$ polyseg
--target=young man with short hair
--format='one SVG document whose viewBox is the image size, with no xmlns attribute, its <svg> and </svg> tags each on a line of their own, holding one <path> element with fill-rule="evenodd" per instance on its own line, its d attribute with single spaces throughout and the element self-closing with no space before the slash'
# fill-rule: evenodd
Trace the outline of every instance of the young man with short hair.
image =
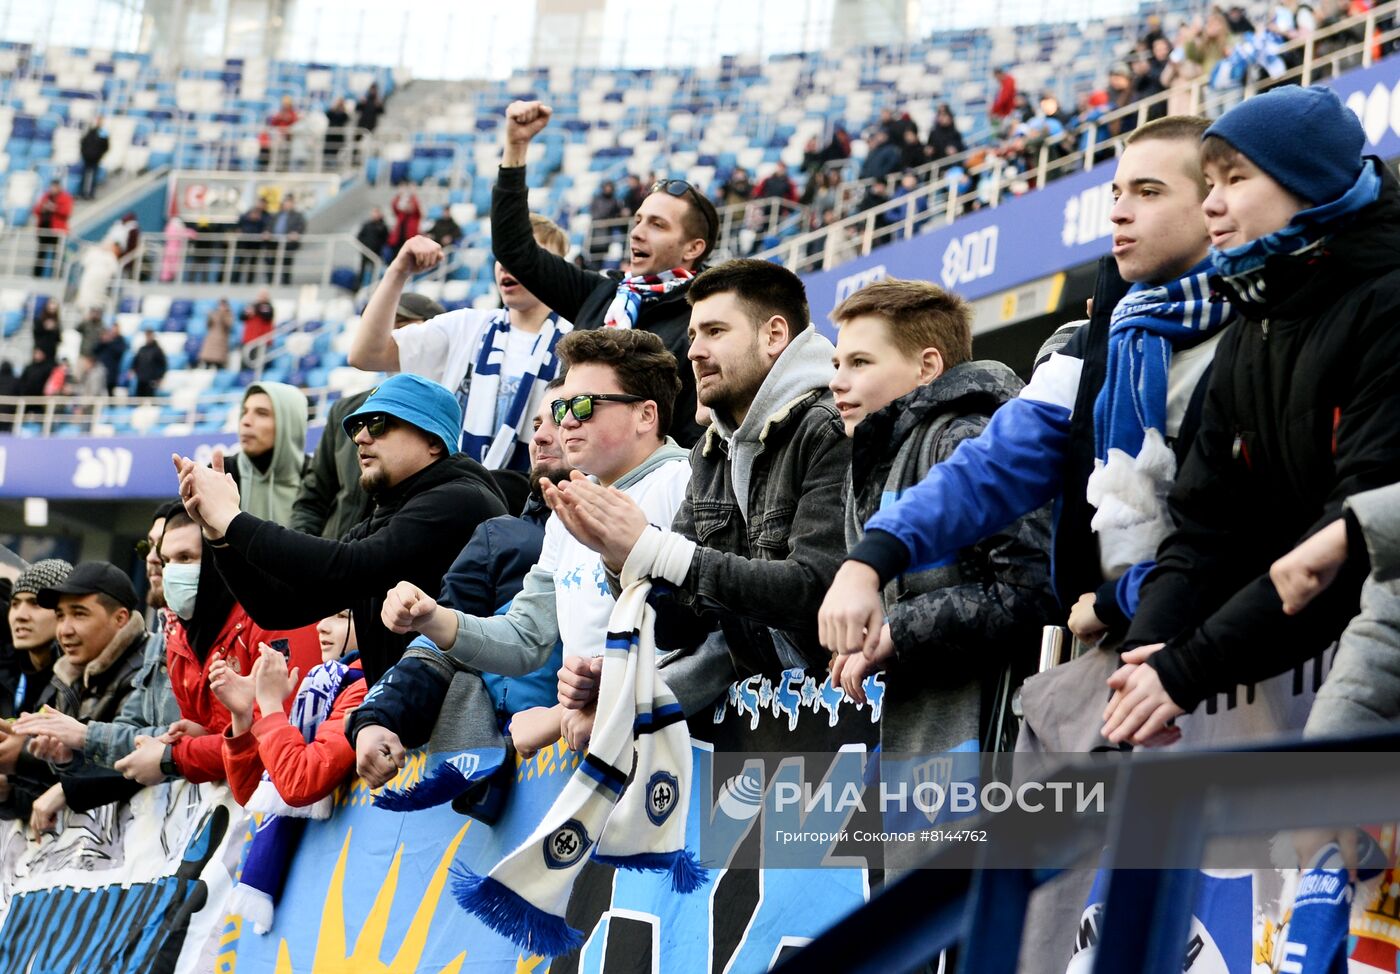
<svg viewBox="0 0 1400 974">
<path fill-rule="evenodd" d="M 568 370 L 551 408 L 560 427 L 564 457 L 575 469 L 569 484 L 595 481 L 599 488 L 626 498 L 650 519 L 667 524 L 680 505 L 690 475 L 686 452 L 666 435 L 680 382 L 674 356 L 651 334 L 637 330 L 576 331 L 560 343 L 560 355 Z M 453 658 L 453 663 L 492 673 L 515 676 L 538 668 L 561 640 L 565 659 L 601 657 L 615 600 L 598 555 L 570 534 L 556 517 L 547 521 L 542 551 L 506 615 L 484 618 L 442 608 L 419 586 L 403 581 L 388 594 L 383 611 L 384 624 L 395 632 L 420 632 Z M 562 707 L 539 707 L 514 715 L 510 731 L 518 750 L 537 748 L 558 739 L 562 729 Z M 363 741 L 358 748 L 361 772 L 372 782 L 388 780 L 401 765 L 402 753 L 382 749 L 369 755 Z M 567 731 L 571 746 L 582 746 L 583 740 Z"/>
<path fill-rule="evenodd" d="M 735 679 L 758 673 L 774 675 L 789 667 L 825 667 L 828 657 L 816 640 L 815 611 L 846 548 L 839 512 L 851 452 L 829 390 L 834 346 L 810 325 L 804 285 L 790 270 L 761 260 L 734 260 L 703 272 L 691 285 L 690 357 L 700 402 L 714 417 L 704 439 L 693 448 L 687 498 L 668 529 L 624 498 L 585 483 L 570 483 L 545 496 L 566 527 L 616 574 L 632 558 L 637 576 L 664 579 L 670 591 L 655 595 L 657 646 L 688 651 L 665 660 L 661 672 L 688 714 L 704 708 Z M 561 699 L 584 708 L 596 692 L 596 675 L 568 659 L 561 673 Z M 714 630 L 722 630 L 729 659 L 720 643 L 705 639 Z"/>
<path fill-rule="evenodd" d="M 1211 188 L 1203 206 L 1211 237 L 1212 284 L 1246 319 L 1221 342 L 1196 444 L 1171 496 L 1179 526 L 1163 544 L 1127 638 L 1124 668 L 1109 682 L 1116 692 L 1105 713 L 1105 735 L 1112 741 L 1148 741 L 1211 694 L 1264 679 L 1313 659 L 1313 686 L 1321 679 L 1325 652 L 1356 614 L 1366 566 L 1349 564 L 1336 581 L 1297 615 L 1287 616 L 1268 573 L 1273 561 L 1341 516 L 1346 498 L 1400 480 L 1400 331 L 1394 325 L 1400 314 L 1400 185 L 1381 159 L 1361 156 L 1366 139 L 1359 121 L 1329 88 L 1285 86 L 1244 101 L 1211 126 L 1201 146 L 1203 169 Z"/>
<path fill-rule="evenodd" d="M 375 290 L 357 328 L 349 356 L 350 365 L 366 370 L 415 373 L 439 383 L 455 394 L 463 413 L 462 452 L 490 469 L 528 470 L 532 419 L 544 396 L 545 387 L 558 372 L 557 343 L 574 327 L 506 271 L 499 260 L 494 264 L 495 282 L 503 307 L 493 311 L 468 308 L 435 314 L 413 329 L 398 329 L 396 309 L 403 310 L 402 291 L 413 274 L 435 267 L 445 258 L 442 246 L 425 236 L 415 236 L 404 245 Z M 568 238 L 558 226 L 543 216 L 528 214 L 534 245 L 561 260 L 568 251 Z"/>
<path fill-rule="evenodd" d="M 540 300 L 583 330 L 602 327 L 637 328 L 656 334 L 680 363 L 686 358 L 689 313 L 684 292 L 715 246 L 720 221 L 713 205 L 700 191 L 683 180 L 666 180 L 656 183 L 633 215 L 633 226 L 629 234 L 630 254 L 629 274 L 622 281 L 580 268 L 540 246 L 533 237 L 529 220 L 525 164 L 530 141 L 547 126 L 553 110 L 538 102 L 516 102 L 507 107 L 502 160 L 492 199 L 492 247 L 501 265 Z M 670 432 L 682 446 L 689 447 L 701 437 L 702 429 L 695 421 L 695 384 L 690 371 L 682 369 L 682 391 L 676 402 Z"/>
<path fill-rule="evenodd" d="M 502 496 L 484 467 L 457 452 L 461 419 L 456 401 L 444 387 L 416 375 L 394 375 L 377 386 L 359 409 L 344 419 L 344 429 L 357 446 L 361 464 L 361 486 L 376 499 L 373 514 L 350 530 L 343 541 L 311 537 L 240 510 L 239 489 L 222 473 L 222 456 L 216 452 L 215 468 L 200 466 L 187 458 L 173 457 L 185 508 L 211 543 L 218 567 L 234 596 L 258 624 L 270 629 L 293 629 L 309 625 L 348 606 L 353 612 L 366 681 L 371 685 L 401 656 L 410 639 L 386 630 L 378 620 L 385 590 L 402 578 L 435 588 L 479 522 L 506 513 Z"/>
<path fill-rule="evenodd" d="M 1049 584 L 1049 517 L 1043 507 L 958 553 L 949 563 L 907 571 L 883 590 L 886 620 L 874 655 L 836 656 L 831 679 L 854 699 L 864 702 L 863 680 L 868 669 L 887 668 L 881 738 L 886 752 L 937 753 L 958 749 L 990 750 L 1008 743 L 997 739 L 1004 729 L 993 724 L 998 694 L 1031 671 L 1038 628 L 1055 607 Z M 839 330 L 830 387 L 853 450 L 845 508 L 845 533 L 849 545 L 859 542 L 866 519 L 923 479 L 930 467 L 947 459 L 961 442 L 979 436 L 992 414 L 1024 386 L 1011 370 L 996 362 L 972 360 L 971 310 L 961 298 L 930 283 L 889 278 L 866 286 L 838 305 L 831 315 Z"/>
<path fill-rule="evenodd" d="M 1114 179 L 1113 256 L 1101 261 L 1090 322 L 1072 325 L 1073 337 L 1037 369 L 1030 384 L 995 414 L 982 435 L 962 445 L 897 502 L 869 519 L 864 539 L 851 552 L 822 604 L 820 622 L 823 643 L 834 653 L 875 652 L 885 615 L 879 589 L 913 564 L 934 564 L 1054 500 L 1053 584 L 1063 612 L 1074 606 L 1071 625 L 1085 642 L 1116 641 L 1128 627 L 1142 579 L 1171 524 L 1164 497 L 1194 438 L 1211 357 L 1232 321 L 1228 304 L 1209 301 L 1206 226 L 1199 207 L 1205 191 L 1197 160 L 1199 139 L 1208 122 L 1192 117 L 1170 117 L 1139 128 L 1120 158 Z"/>
</svg>

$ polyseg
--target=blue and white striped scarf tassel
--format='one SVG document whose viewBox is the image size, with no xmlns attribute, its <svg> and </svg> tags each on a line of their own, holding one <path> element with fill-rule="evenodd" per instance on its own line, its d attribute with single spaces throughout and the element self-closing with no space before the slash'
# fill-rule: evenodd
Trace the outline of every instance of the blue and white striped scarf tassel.
<svg viewBox="0 0 1400 974">
<path fill-rule="evenodd" d="M 653 610 L 646 602 L 650 581 L 631 582 L 618 600 L 609 622 L 596 720 L 589 751 L 545 817 L 526 842 L 483 877 L 455 864 L 453 890 L 459 904 L 489 927 L 531 953 L 556 957 L 582 947 L 584 935 L 567 923 L 566 913 L 574 883 L 592 851 L 595 858 L 620 868 L 669 872 L 675 892 L 690 893 L 703 886 L 707 875 L 684 845 L 690 796 L 691 755 L 688 730 L 677 705 L 657 673 Z"/>
</svg>

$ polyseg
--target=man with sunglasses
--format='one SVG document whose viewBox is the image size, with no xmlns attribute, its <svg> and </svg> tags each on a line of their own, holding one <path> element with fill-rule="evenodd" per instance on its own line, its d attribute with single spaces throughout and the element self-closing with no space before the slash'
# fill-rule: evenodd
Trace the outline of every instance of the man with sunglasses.
<svg viewBox="0 0 1400 974">
<path fill-rule="evenodd" d="M 400 374 L 383 381 L 342 425 L 359 450 L 361 486 L 375 499 L 374 511 L 338 541 L 309 536 L 239 511 L 238 490 L 222 473 L 222 456 L 216 453 L 215 467 L 202 467 L 186 458 L 175 457 L 182 501 L 213 547 L 217 565 L 234 596 L 258 625 L 271 629 L 296 629 L 347 607 L 352 610 L 366 680 L 371 686 L 402 655 L 410 637 L 384 629 L 379 620 L 386 590 L 403 578 L 436 591 L 445 573 L 481 521 L 507 513 L 504 500 L 488 471 L 458 451 L 462 414 L 453 395 L 440 385 L 417 375 Z"/>
<path fill-rule="evenodd" d="M 685 180 L 663 180 L 656 183 L 633 215 L 628 276 L 620 280 L 583 269 L 541 247 L 533 237 L 530 224 L 525 166 L 530 141 L 548 124 L 552 109 L 538 102 L 516 102 L 507 107 L 502 160 L 491 206 L 492 247 L 500 264 L 535 296 L 582 331 L 601 327 L 635 328 L 656 334 L 680 363 L 685 361 L 689 346 L 687 331 L 690 315 L 684 292 L 715 246 L 719 221 L 713 204 Z M 703 430 L 695 421 L 696 403 L 694 377 L 689 369 L 681 368 L 682 390 L 675 403 L 670 434 L 683 446 L 692 446 Z"/>
<path fill-rule="evenodd" d="M 682 502 L 691 475 L 686 453 L 666 435 L 680 381 L 675 359 L 657 337 L 639 330 L 574 331 L 560 343 L 559 352 L 568 372 L 551 409 L 560 429 L 564 459 L 575 468 L 568 483 L 579 483 L 591 476 L 600 488 L 627 498 L 651 521 L 668 525 Z M 544 664 L 557 641 L 562 641 L 564 659 L 601 657 L 614 600 L 600 557 L 570 534 L 555 517 L 546 522 L 542 552 L 505 616 L 479 617 L 439 607 L 420 585 L 400 582 L 385 600 L 383 620 L 395 632 L 420 632 L 448 653 L 455 664 L 502 675 L 524 674 Z M 562 730 L 571 747 L 586 743 L 563 724 L 564 712 L 558 705 L 535 707 L 514 715 L 510 733 L 517 749 L 526 753 L 559 739 Z"/>
</svg>

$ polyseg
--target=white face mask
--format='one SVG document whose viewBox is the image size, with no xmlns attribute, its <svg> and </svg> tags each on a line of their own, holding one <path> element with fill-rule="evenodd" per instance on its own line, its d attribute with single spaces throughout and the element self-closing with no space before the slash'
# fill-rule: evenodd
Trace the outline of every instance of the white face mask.
<svg viewBox="0 0 1400 974">
<path fill-rule="evenodd" d="M 186 621 L 192 618 L 197 597 L 200 568 L 200 562 L 185 564 L 166 564 L 162 571 L 162 578 L 166 604 L 179 618 Z"/>
</svg>

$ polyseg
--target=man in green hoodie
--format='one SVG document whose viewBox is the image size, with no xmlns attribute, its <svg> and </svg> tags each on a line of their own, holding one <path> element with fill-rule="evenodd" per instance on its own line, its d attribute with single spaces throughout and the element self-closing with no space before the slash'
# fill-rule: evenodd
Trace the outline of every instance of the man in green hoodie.
<svg viewBox="0 0 1400 974">
<path fill-rule="evenodd" d="M 298 494 L 307 462 L 305 445 L 308 420 L 308 402 L 303 391 L 285 383 L 261 382 L 250 385 L 245 392 L 238 430 L 240 451 L 231 471 L 238 486 L 243 510 L 262 519 L 285 525 L 290 524 L 293 506 Z"/>
</svg>

